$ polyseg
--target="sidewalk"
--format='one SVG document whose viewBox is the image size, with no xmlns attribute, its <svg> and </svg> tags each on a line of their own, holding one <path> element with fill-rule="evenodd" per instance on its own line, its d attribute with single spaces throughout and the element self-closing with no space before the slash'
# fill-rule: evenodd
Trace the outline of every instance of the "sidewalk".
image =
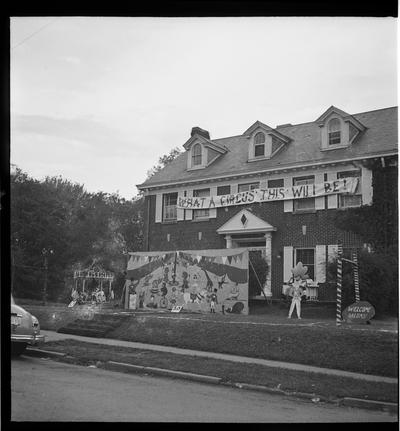
<svg viewBox="0 0 400 431">
<path fill-rule="evenodd" d="M 63 340 L 68 339 L 73 339 L 85 342 L 101 344 L 105 345 L 127 347 L 135 349 L 150 350 L 178 354 L 205 357 L 236 362 L 255 364 L 272 367 L 298 371 L 318 373 L 334 376 L 347 377 L 373 382 L 391 383 L 398 384 L 398 379 L 394 378 L 357 373 L 311 366 L 300 364 L 290 363 L 253 358 L 209 352 L 191 350 L 165 346 L 140 343 L 104 338 L 96 338 L 80 336 L 75 335 L 58 333 L 54 331 L 41 330 L 41 333 L 46 336 L 46 342 Z"/>
</svg>

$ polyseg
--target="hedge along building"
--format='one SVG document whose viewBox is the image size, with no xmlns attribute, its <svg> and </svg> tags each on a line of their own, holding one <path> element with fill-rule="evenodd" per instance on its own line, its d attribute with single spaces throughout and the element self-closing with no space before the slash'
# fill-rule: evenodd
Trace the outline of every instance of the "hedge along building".
<svg viewBox="0 0 400 431">
<path fill-rule="evenodd" d="M 200 250 L 243 248 L 263 250 L 267 268 L 266 287 L 272 290 L 273 298 L 281 298 L 282 285 L 290 279 L 292 267 L 299 261 L 308 266 L 309 277 L 318 285 L 318 297 L 322 300 L 335 300 L 335 287 L 327 285 L 327 263 L 334 257 L 339 240 L 345 248 L 361 248 L 364 242 L 356 234 L 334 226 L 335 214 L 343 209 L 371 204 L 375 195 L 382 192 L 374 188 L 374 166 L 394 172 L 393 181 L 397 181 L 397 106 L 352 115 L 332 106 L 314 121 L 297 125 L 285 124 L 273 128 L 257 120 L 242 135 L 212 140 L 208 131 L 194 127 L 181 155 L 138 187 L 145 194 L 146 206 L 145 251 Z"/>
</svg>

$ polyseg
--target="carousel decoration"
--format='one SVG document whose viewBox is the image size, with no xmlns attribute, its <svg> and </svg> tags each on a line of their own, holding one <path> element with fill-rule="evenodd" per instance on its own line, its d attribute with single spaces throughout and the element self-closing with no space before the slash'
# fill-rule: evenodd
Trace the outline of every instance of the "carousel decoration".
<svg viewBox="0 0 400 431">
<path fill-rule="evenodd" d="M 89 268 L 82 270 L 74 270 L 74 285 L 72 295 L 72 301 L 69 306 L 73 306 L 77 303 L 93 302 L 100 303 L 114 299 L 114 293 L 112 287 L 112 283 L 115 277 L 114 273 L 106 271 L 97 265 L 92 264 Z M 93 289 L 93 282 L 98 285 Z"/>
</svg>

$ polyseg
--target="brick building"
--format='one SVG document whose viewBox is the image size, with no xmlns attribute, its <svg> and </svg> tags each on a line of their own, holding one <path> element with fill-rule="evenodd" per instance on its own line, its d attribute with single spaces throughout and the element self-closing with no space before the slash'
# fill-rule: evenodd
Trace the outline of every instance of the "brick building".
<svg viewBox="0 0 400 431">
<path fill-rule="evenodd" d="M 346 208 L 371 204 L 377 190 L 373 189 L 374 172 L 370 161 L 379 162 L 380 166 L 397 172 L 397 106 L 355 114 L 349 114 L 332 106 L 314 121 L 296 125 L 288 124 L 271 127 L 258 120 L 240 135 L 212 140 L 208 131 L 194 126 L 187 142 L 183 144 L 185 151 L 172 162 L 138 187 L 144 192 L 146 207 L 145 251 L 200 250 L 242 247 L 262 251 L 268 268 L 266 284 L 276 299 L 281 296 L 283 283 L 289 280 L 293 266 L 300 261 L 309 268 L 309 275 L 319 287 L 318 298 L 328 300 L 334 299 L 334 294 L 326 286 L 326 263 L 334 256 L 339 240 L 347 248 L 359 248 L 365 246 L 356 235 L 334 227 L 333 218 L 336 212 Z M 261 201 L 251 199 L 257 191 L 269 189 L 284 190 L 303 185 L 311 186 L 343 179 L 358 178 L 357 186 L 352 193 L 327 193 L 314 197 Z M 225 205 L 193 208 L 185 203 L 203 202 L 205 197 L 222 197 Z"/>
</svg>

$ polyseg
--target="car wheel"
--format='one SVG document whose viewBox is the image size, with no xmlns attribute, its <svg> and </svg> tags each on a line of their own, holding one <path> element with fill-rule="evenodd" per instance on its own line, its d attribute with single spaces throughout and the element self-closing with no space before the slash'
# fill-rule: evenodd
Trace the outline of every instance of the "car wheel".
<svg viewBox="0 0 400 431">
<path fill-rule="evenodd" d="M 12 343 L 11 348 L 11 352 L 12 356 L 18 356 L 22 354 L 25 350 L 27 346 L 27 344 L 25 343 Z"/>
</svg>

